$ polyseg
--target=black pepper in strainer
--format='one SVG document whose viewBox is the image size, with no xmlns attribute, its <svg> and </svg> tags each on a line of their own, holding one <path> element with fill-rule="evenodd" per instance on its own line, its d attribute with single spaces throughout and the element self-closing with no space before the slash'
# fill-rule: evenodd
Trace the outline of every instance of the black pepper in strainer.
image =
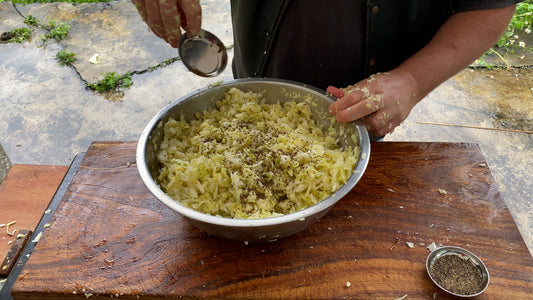
<svg viewBox="0 0 533 300">
<path fill-rule="evenodd" d="M 477 266 L 472 263 L 469 259 L 464 259 L 457 255 L 443 255 L 435 260 L 431 266 L 429 271 L 435 282 L 445 289 L 453 293 L 461 295 L 471 295 L 476 294 L 482 291 L 485 283 L 481 273 Z"/>
</svg>

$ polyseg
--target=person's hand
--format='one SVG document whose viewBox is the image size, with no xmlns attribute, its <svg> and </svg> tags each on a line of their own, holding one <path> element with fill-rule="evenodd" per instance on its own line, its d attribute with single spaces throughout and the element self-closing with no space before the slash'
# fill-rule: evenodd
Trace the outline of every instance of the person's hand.
<svg viewBox="0 0 533 300">
<path fill-rule="evenodd" d="M 201 22 L 202 14 L 199 0 L 132 0 L 140 15 L 154 33 L 159 37 L 163 39 L 176 49 L 182 35 L 180 27 L 184 29 L 189 35 L 199 35 L 201 28 Z"/>
<path fill-rule="evenodd" d="M 411 75 L 407 72 L 397 69 L 390 72 L 375 74 L 366 79 L 359 82 L 353 86 L 349 86 L 341 89 L 331 86 L 326 89 L 328 93 L 339 99 L 330 105 L 329 112 L 334 115 L 337 122 L 342 123 L 346 123 L 361 119 L 369 131 L 375 135 L 380 136 L 384 135 L 393 131 L 402 121 L 406 119 L 409 113 L 419 100 L 415 81 Z"/>
</svg>

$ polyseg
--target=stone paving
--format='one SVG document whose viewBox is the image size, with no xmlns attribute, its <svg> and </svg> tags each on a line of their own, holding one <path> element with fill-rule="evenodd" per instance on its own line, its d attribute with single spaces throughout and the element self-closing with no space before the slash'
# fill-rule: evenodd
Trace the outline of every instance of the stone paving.
<svg viewBox="0 0 533 300">
<path fill-rule="evenodd" d="M 24 17 L 31 15 L 40 20 L 62 22 L 71 26 L 69 36 L 60 42 L 43 42 L 40 38 L 47 32 L 35 28 L 31 40 L 22 44 L 8 43 L 0 44 L 0 165 L 4 170 L 11 164 L 68 165 L 77 154 L 85 151 L 91 142 L 97 140 L 137 140 L 146 123 L 165 105 L 180 97 L 211 84 L 232 79 L 230 68 L 216 78 L 202 78 L 188 72 L 179 60 L 166 64 L 178 58 L 177 51 L 152 34 L 128 0 L 107 3 L 85 4 L 52 3 L 48 4 L 16 5 L 0 2 L 0 33 L 24 26 Z M 533 173 L 530 166 L 533 161 L 533 135 L 525 133 L 425 124 L 419 122 L 427 122 L 529 131 L 533 130 L 533 53 L 521 50 L 505 57 L 511 68 L 491 70 L 467 68 L 432 92 L 416 106 L 407 120 L 392 134 L 386 137 L 386 141 L 470 142 L 479 144 L 502 194 L 530 250 L 533 251 Z M 228 47 L 233 43 L 228 0 L 203 0 L 202 4 L 204 19 L 203 27 L 219 36 Z M 109 72 L 120 74 L 132 73 L 133 85 L 120 93 L 104 94 L 95 93 L 86 87 L 87 83 L 95 83 Z M 76 60 L 71 67 L 61 66 L 55 58 L 60 50 L 76 53 Z M 505 65 L 497 56 L 491 55 L 485 61 L 498 65 Z M 100 63 L 94 64 L 89 61 L 97 53 Z"/>
</svg>

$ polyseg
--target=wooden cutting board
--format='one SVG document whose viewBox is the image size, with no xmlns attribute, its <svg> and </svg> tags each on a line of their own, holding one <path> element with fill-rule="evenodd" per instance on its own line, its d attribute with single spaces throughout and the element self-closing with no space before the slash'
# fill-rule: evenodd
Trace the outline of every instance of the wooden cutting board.
<svg viewBox="0 0 533 300">
<path fill-rule="evenodd" d="M 213 237 L 193 227 L 183 218 L 155 200 L 143 185 L 135 168 L 135 142 L 94 142 L 89 148 L 51 220 L 11 290 L 15 299 L 88 297 L 92 299 L 116 297 L 128 299 L 149 299 L 163 297 L 242 299 L 334 299 L 347 298 L 370 299 L 396 299 L 407 295 L 406 299 L 447 299 L 448 295 L 438 290 L 426 274 L 425 265 L 429 244 L 461 246 L 477 254 L 486 264 L 490 273 L 490 287 L 477 299 L 530 299 L 533 294 L 533 260 L 500 194 L 479 147 L 474 144 L 373 142 L 368 168 L 360 182 L 327 215 L 304 231 L 274 243 L 246 244 Z"/>
<path fill-rule="evenodd" d="M 8 231 L 5 226 L 0 228 L 0 264 L 21 230 L 34 230 L 66 172 L 69 166 L 63 166 L 41 165 L 37 167 L 33 165 L 15 164 L 11 168 L 7 175 L 0 185 L 0 224 L 12 224 Z"/>
</svg>

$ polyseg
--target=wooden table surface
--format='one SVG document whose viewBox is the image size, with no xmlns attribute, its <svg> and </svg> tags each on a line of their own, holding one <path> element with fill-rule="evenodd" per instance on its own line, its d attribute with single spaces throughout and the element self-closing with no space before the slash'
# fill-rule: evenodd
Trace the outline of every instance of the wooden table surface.
<svg viewBox="0 0 533 300">
<path fill-rule="evenodd" d="M 490 286 L 478 299 L 530 299 L 533 294 L 533 260 L 500 194 L 479 147 L 474 144 L 381 142 L 373 143 L 368 167 L 362 179 L 350 193 L 338 202 L 328 214 L 304 231 L 276 242 L 248 244 L 213 237 L 193 227 L 183 218 L 155 200 L 142 183 L 135 166 L 135 142 L 94 142 L 89 148 L 45 230 L 11 290 L 14 299 L 89 297 L 93 299 L 116 297 L 128 299 L 148 299 L 162 297 L 248 299 L 338 299 L 342 298 L 373 299 L 396 299 L 407 295 L 406 299 L 449 299 L 448 295 L 438 289 L 427 276 L 425 265 L 429 244 L 460 246 L 473 252 L 484 261 L 490 271 Z"/>
<path fill-rule="evenodd" d="M 0 185 L 0 224 L 14 223 L 9 227 L 9 234 L 5 227 L 0 229 L 0 263 L 6 255 L 10 248 L 11 244 L 17 237 L 17 233 L 21 230 L 34 230 L 44 212 L 62 180 L 69 166 L 35 165 L 14 164 Z"/>
</svg>

